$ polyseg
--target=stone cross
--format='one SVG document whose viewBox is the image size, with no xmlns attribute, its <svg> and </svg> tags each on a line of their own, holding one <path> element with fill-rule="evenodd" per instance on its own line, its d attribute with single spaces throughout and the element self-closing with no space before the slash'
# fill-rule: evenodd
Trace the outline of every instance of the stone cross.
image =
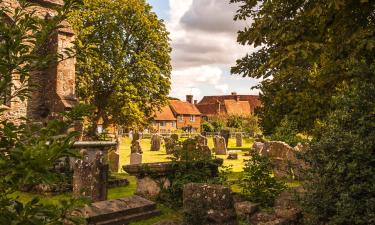
<svg viewBox="0 0 375 225">
<path fill-rule="evenodd" d="M 151 151 L 159 151 L 161 146 L 161 136 L 157 134 L 153 134 L 155 135 L 152 135 L 151 140 Z"/>
<path fill-rule="evenodd" d="M 81 152 L 83 159 L 76 160 L 74 164 L 73 185 L 73 196 L 78 197 L 85 197 L 90 199 L 95 202 L 98 201 L 102 201 L 107 199 L 107 193 L 108 171 L 108 165 L 104 161 L 104 157 L 102 152 L 97 152 L 94 160 L 90 162 L 89 159 L 88 154 L 86 150 L 82 150 Z"/>
<path fill-rule="evenodd" d="M 227 148 L 226 147 L 226 143 L 224 138 L 220 136 L 214 136 L 214 146 L 215 154 L 218 155 L 226 155 Z"/>
<path fill-rule="evenodd" d="M 236 139 L 236 147 L 242 147 L 242 141 L 243 137 L 242 133 L 236 133 L 236 137 L 235 135 Z"/>
</svg>

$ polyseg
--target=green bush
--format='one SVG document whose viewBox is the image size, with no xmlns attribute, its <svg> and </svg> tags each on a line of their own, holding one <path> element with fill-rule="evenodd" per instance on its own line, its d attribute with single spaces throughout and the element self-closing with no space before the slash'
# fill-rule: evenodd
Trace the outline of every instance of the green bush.
<svg viewBox="0 0 375 225">
<path fill-rule="evenodd" d="M 287 143 L 292 146 L 296 146 L 300 141 L 302 143 L 307 141 L 304 139 L 299 135 L 298 130 L 297 124 L 294 120 L 289 120 L 288 117 L 284 117 L 280 124 L 275 130 L 275 131 L 271 137 L 272 140 L 281 141 L 283 141 Z"/>
<path fill-rule="evenodd" d="M 202 132 L 214 132 L 215 130 L 214 126 L 210 123 L 209 122 L 205 122 L 201 124 L 201 128 Z"/>
<path fill-rule="evenodd" d="M 256 151 L 250 151 L 250 160 L 246 161 L 243 174 L 239 184 L 242 189 L 242 194 L 246 199 L 250 201 L 259 203 L 263 206 L 267 207 L 273 205 L 275 199 L 285 188 L 285 184 L 271 176 L 272 172 L 272 167 L 271 162 L 269 157 L 259 155 Z"/>
<path fill-rule="evenodd" d="M 311 144 L 311 149 L 306 153 L 305 157 L 311 168 L 308 181 L 306 185 L 307 192 L 303 207 L 305 211 L 307 224 L 333 224 L 338 225 L 351 224 L 355 225 L 362 224 L 375 224 L 375 165 L 375 159 L 374 155 L 375 143 L 375 81 L 373 79 L 369 81 L 361 81 L 351 87 L 346 87 L 341 90 L 341 95 L 335 98 L 336 109 L 329 115 L 328 119 L 322 122 L 316 129 L 315 137 Z"/>
</svg>

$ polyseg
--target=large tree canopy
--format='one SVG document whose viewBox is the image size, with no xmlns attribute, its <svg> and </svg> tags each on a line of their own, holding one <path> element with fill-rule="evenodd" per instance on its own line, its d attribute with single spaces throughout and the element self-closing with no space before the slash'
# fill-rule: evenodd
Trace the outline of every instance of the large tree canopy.
<svg viewBox="0 0 375 225">
<path fill-rule="evenodd" d="M 373 75 L 375 38 L 375 26 L 374 1 L 366 0 L 281 0 L 277 1 L 237 0 L 231 0 L 232 3 L 237 3 L 241 5 L 235 18 L 239 20 L 251 20 L 251 25 L 238 33 L 238 42 L 245 45 L 251 45 L 258 47 L 256 51 L 237 61 L 237 65 L 232 68 L 232 73 L 255 78 L 263 78 L 260 88 L 262 92 L 261 97 L 264 106 L 260 111 L 261 122 L 266 133 L 272 133 L 286 115 L 292 120 L 297 122 L 299 131 L 310 131 L 313 127 L 314 123 L 326 117 L 332 106 L 332 98 L 343 83 L 350 83 L 353 77 L 365 80 Z"/>
<path fill-rule="evenodd" d="M 166 102 L 170 87 L 170 74 L 171 70 L 170 59 L 170 49 L 168 34 L 162 20 L 158 19 L 157 15 L 151 11 L 152 7 L 143 0 L 85 0 L 84 7 L 72 14 L 71 19 L 78 34 L 77 49 L 77 66 L 78 72 L 77 77 L 78 96 L 86 103 L 96 106 L 96 114 L 93 120 L 93 128 L 102 118 L 104 127 L 112 123 L 132 127 L 144 125 L 155 110 Z"/>
</svg>

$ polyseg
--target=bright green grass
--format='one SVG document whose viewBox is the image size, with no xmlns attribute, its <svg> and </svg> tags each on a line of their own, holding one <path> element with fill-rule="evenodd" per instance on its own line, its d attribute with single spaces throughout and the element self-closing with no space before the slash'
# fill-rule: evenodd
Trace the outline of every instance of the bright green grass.
<svg viewBox="0 0 375 225">
<path fill-rule="evenodd" d="M 253 139 L 243 138 L 243 147 L 236 147 L 236 143 L 235 138 L 230 138 L 228 145 L 228 150 L 239 150 L 238 154 L 239 158 L 236 160 L 227 160 L 225 156 L 218 156 L 216 157 L 224 159 L 224 166 L 230 166 L 233 168 L 233 172 L 241 172 L 244 165 L 244 161 L 250 158 L 245 156 L 243 151 L 250 149 L 253 143 Z M 166 154 L 164 146 L 163 145 L 160 151 L 150 151 L 151 143 L 150 139 L 141 139 L 141 145 L 143 152 L 142 161 L 143 163 L 162 162 L 170 161 L 170 155 Z M 120 172 L 123 172 L 121 167 L 130 163 L 130 149 L 131 143 L 130 139 L 125 137 L 122 140 L 120 148 Z M 208 145 L 212 150 L 213 146 L 213 139 L 211 136 L 208 140 Z"/>
</svg>

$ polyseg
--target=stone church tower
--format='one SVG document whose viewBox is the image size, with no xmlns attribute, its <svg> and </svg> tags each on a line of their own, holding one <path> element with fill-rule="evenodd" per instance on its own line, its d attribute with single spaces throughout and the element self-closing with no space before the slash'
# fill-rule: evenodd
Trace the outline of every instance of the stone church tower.
<svg viewBox="0 0 375 225">
<path fill-rule="evenodd" d="M 30 94 L 30 98 L 23 102 L 19 100 L 15 99 L 5 105 L 11 109 L 7 111 L 6 117 L 11 120 L 17 120 L 14 118 L 24 117 L 36 121 L 44 121 L 55 116 L 60 112 L 68 110 L 77 103 L 75 95 L 75 58 L 68 58 L 53 64 L 44 70 L 31 73 L 31 82 L 36 86 Z M 47 51 L 58 54 L 62 54 L 65 49 L 73 47 L 73 43 L 75 36 L 69 24 L 65 21 L 58 30 L 49 40 L 47 44 Z M 32 9 L 36 11 L 37 15 L 43 18 L 52 16 L 56 13 L 53 8 L 61 6 L 64 2 L 61 0 L 28 0 L 36 4 Z M 5 7 L 9 9 L 15 9 L 18 4 L 18 0 L 4 0 L 0 4 L 1 7 Z M 14 79 L 15 86 L 17 84 L 17 77 L 15 74 Z"/>
</svg>

